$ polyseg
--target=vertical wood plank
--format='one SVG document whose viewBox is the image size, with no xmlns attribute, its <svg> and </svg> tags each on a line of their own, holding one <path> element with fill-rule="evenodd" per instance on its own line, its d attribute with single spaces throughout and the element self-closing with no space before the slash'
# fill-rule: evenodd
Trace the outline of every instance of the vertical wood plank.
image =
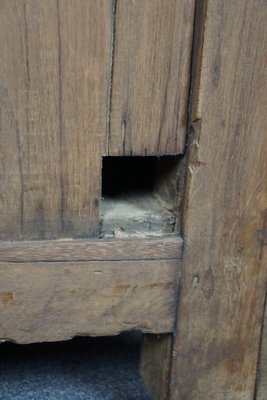
<svg viewBox="0 0 267 400">
<path fill-rule="evenodd" d="M 60 202 L 61 195 L 60 184 L 60 162 L 59 123 L 58 119 L 59 105 L 59 96 L 57 14 L 54 0 L 49 0 L 45 2 L 30 0 L 0 0 L 0 51 L 1 55 L 0 72 L 0 96 L 1 108 L 0 141 L 0 222 L 0 239 L 33 239 L 52 238 L 57 236 L 61 229 Z"/>
<path fill-rule="evenodd" d="M 170 377 L 171 353 L 172 353 L 173 335 L 169 334 L 159 335 L 146 334 L 144 337 L 141 350 L 140 369 L 140 373 L 143 380 L 154 400 L 168 400 Z"/>
<path fill-rule="evenodd" d="M 101 155 L 107 152 L 106 147 L 111 59 L 112 1 L 58 0 L 0 0 L 1 11 L 0 18 L 0 49 L 1 53 L 0 76 L 0 100 L 1 104 L 0 147 L 1 160 L 0 165 L 0 240 L 52 239 L 64 236 L 81 237 L 95 235 L 98 229 L 101 188 Z"/>
<path fill-rule="evenodd" d="M 170 374 L 171 370 L 173 342 L 174 338 L 173 333 L 168 335 L 145 335 L 141 348 L 140 367 L 140 374 L 144 381 L 144 382 L 152 396 L 153 400 L 169 400 Z M 182 203 L 186 168 L 186 157 L 180 159 L 178 168 L 170 169 L 171 164 L 168 156 L 165 163 L 161 164 L 160 171 L 160 178 L 156 184 L 155 188 L 160 195 L 169 202 L 168 196 L 172 197 L 174 192 L 178 196 L 176 200 L 177 208 L 177 220 L 176 225 L 177 233 L 180 237 Z"/>
<path fill-rule="evenodd" d="M 99 209 L 101 193 L 101 155 L 106 152 L 105 148 L 108 113 L 109 91 L 112 18 L 112 2 L 104 0 L 59 0 L 60 73 L 61 78 L 60 91 L 60 103 L 62 176 L 62 182 L 63 198 L 62 202 L 63 228 L 65 235 L 76 237 L 91 236 L 98 232 L 99 218 Z"/>
<path fill-rule="evenodd" d="M 148 0 L 118 0 L 116 10 L 116 22 L 114 48 L 114 57 L 111 108 L 109 152 L 110 155 L 143 155 L 177 153 L 183 152 L 187 119 L 187 102 L 189 86 L 190 60 L 195 0 L 156 0 L 152 2 Z"/>
<path fill-rule="evenodd" d="M 183 232 L 185 241 L 184 258 L 178 309 L 177 332 L 175 340 L 170 399 L 219 400 L 253 400 L 266 280 L 266 221 L 267 142 L 266 134 L 267 116 L 265 110 L 267 99 L 266 59 L 267 53 L 267 1 L 243 0 L 230 1 L 208 0 L 204 38 L 203 55 L 197 103 L 192 119 L 194 131 L 190 137 L 189 156 L 184 214 Z"/>
</svg>

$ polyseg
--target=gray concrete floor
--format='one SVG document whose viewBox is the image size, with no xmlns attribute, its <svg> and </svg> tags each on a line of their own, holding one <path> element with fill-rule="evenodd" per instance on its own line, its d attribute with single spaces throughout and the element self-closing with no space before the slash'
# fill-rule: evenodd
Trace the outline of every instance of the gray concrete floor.
<svg viewBox="0 0 267 400">
<path fill-rule="evenodd" d="M 0 345 L 0 400 L 87 400 L 149 400 L 149 396 L 138 374 L 138 364 L 140 348 L 140 335 L 136 333 L 120 335 L 116 337 L 94 338 L 75 338 L 68 342 L 22 345 L 7 343 Z"/>
</svg>

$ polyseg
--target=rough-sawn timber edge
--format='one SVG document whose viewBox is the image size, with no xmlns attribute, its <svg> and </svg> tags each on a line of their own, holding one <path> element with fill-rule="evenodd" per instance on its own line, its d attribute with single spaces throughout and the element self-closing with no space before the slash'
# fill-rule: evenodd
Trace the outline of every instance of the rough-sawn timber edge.
<svg viewBox="0 0 267 400">
<path fill-rule="evenodd" d="M 180 237 L 172 236 L 166 236 L 166 237 L 146 239 L 82 239 L 74 240 L 70 239 L 60 240 L 36 241 L 22 241 L 10 242 L 0 241 L 0 262 L 16 262 L 45 261 L 49 262 L 60 261 L 108 261 L 131 260 L 181 259 L 183 241 Z"/>
<path fill-rule="evenodd" d="M 168 333 L 173 331 L 174 326 L 176 302 L 180 272 L 179 259 L 181 255 L 182 242 L 180 238 L 166 238 L 149 240 L 93 240 L 84 241 L 76 240 L 44 242 L 18 242 L 1 244 L 0 271 L 0 340 L 27 343 L 66 340 L 78 335 L 95 336 L 105 336 L 135 329 L 150 333 Z"/>
</svg>

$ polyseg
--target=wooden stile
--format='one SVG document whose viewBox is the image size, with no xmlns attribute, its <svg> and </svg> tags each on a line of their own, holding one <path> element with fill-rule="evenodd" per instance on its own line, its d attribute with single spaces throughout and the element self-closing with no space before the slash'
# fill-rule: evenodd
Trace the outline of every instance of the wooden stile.
<svg viewBox="0 0 267 400">
<path fill-rule="evenodd" d="M 267 120 L 264 108 L 267 101 L 266 68 L 267 42 L 267 12 L 266 1 L 246 0 L 228 1 L 208 0 L 205 23 L 202 62 L 198 91 L 195 95 L 196 104 L 191 119 L 194 130 L 190 136 L 189 157 L 183 220 L 183 233 L 185 242 L 182 273 L 177 314 L 177 332 L 174 343 L 170 399 L 229 400 L 238 399 L 251 400 L 254 394 L 257 362 L 267 276 L 265 243 L 266 239 L 266 220 L 267 144 L 266 130 Z"/>
<path fill-rule="evenodd" d="M 173 342 L 173 334 L 153 335 L 149 334 L 145 334 L 143 340 L 141 350 L 140 369 L 140 373 L 149 390 L 152 399 L 167 400 L 169 395 L 170 378 Z"/>
</svg>

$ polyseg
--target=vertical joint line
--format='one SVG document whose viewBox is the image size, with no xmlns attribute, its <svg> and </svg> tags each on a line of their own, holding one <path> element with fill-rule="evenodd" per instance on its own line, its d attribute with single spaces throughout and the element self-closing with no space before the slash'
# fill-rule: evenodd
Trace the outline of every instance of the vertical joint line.
<svg viewBox="0 0 267 400">
<path fill-rule="evenodd" d="M 61 226 L 61 232 L 63 233 L 65 229 L 64 222 L 64 191 L 63 168 L 63 135 L 62 128 L 63 130 L 62 101 L 62 63 L 61 56 L 62 58 L 61 51 L 62 49 L 61 32 L 60 11 L 59 0 L 57 0 L 57 4 L 58 34 L 58 65 L 59 87 L 59 129 L 60 151 L 60 181 L 61 197 L 60 204 Z"/>
<path fill-rule="evenodd" d="M 29 94 L 31 84 L 30 79 L 29 55 L 29 43 L 27 17 L 26 1 L 24 0 L 23 4 L 24 26 L 25 47 L 26 59 L 26 128 L 28 147 L 28 154 L 29 152 L 29 136 L 30 132 L 29 117 L 29 110 L 30 92 Z M 20 199 L 21 207 L 21 214 L 20 218 L 21 232 L 23 235 L 24 225 L 24 184 L 23 169 L 22 151 L 20 142 L 19 127 L 19 122 L 20 121 L 16 120 L 16 134 L 17 144 L 19 155 L 19 164 L 21 183 L 21 201 Z M 27 165 L 28 163 L 28 171 L 30 168 L 30 164 L 28 159 Z"/>
<path fill-rule="evenodd" d="M 109 154 L 110 150 L 110 141 L 111 127 L 110 120 L 111 116 L 112 96 L 113 83 L 114 63 L 114 54 L 115 44 L 116 18 L 117 4 L 117 0 L 112 0 L 112 24 L 111 37 L 110 46 L 111 50 L 110 55 L 110 70 L 109 81 L 108 98 L 108 102 L 107 123 L 106 145 L 106 153 Z"/>
<path fill-rule="evenodd" d="M 27 90 L 31 89 L 30 88 L 30 79 L 29 60 L 29 44 L 28 35 L 27 18 L 26 5 L 25 0 L 24 1 L 23 5 L 24 15 L 25 34 L 26 50 L 26 76 Z"/>
<path fill-rule="evenodd" d="M 187 176 L 189 164 L 189 151 L 190 139 L 192 136 L 192 126 L 195 121 L 192 120 L 192 114 L 195 91 L 199 90 L 197 79 L 198 79 L 197 72 L 201 73 L 203 48 L 204 44 L 205 29 L 207 14 L 208 0 L 195 0 L 194 16 L 192 37 L 191 50 L 191 54 L 189 80 L 187 106 L 187 113 L 186 136 L 184 146 L 184 150 L 186 170 L 183 177 L 182 201 L 181 226 L 181 234 L 184 238 L 184 211 L 186 195 L 187 181 Z"/>
<path fill-rule="evenodd" d="M 206 21 L 207 15 L 208 0 L 195 0 L 195 11 L 193 29 L 193 35 L 191 55 L 190 78 L 189 86 L 188 107 L 188 122 L 187 126 L 189 132 L 191 125 L 194 121 L 193 122 L 193 103 L 197 101 L 195 97 L 196 95 L 196 91 L 199 91 L 200 80 L 200 76 L 202 71 L 202 65 L 203 51 L 205 36 Z M 197 115 L 194 119 L 197 120 L 201 119 L 201 116 Z M 188 135 L 187 133 L 187 143 L 188 141 Z"/>
<path fill-rule="evenodd" d="M 19 172 L 20 176 L 21 184 L 20 203 L 20 222 L 21 232 L 23 235 L 24 227 L 24 179 L 23 175 L 22 156 L 22 152 L 21 148 L 19 131 L 18 122 L 19 121 L 15 120 L 16 128 L 16 140 L 18 155 Z"/>
<path fill-rule="evenodd" d="M 30 51 L 29 50 L 29 45 L 27 17 L 26 2 L 26 0 L 24 0 L 23 6 L 24 14 L 24 29 L 25 43 L 26 65 L 26 122 L 27 144 L 28 149 L 27 147 L 28 155 L 30 150 L 29 139 L 30 130 L 29 117 L 31 110 L 29 110 L 30 104 L 30 91 L 31 87 L 30 76 L 29 55 Z M 27 163 L 28 173 L 30 170 L 30 162 L 28 157 Z"/>
<path fill-rule="evenodd" d="M 189 157 L 187 149 L 188 145 L 191 125 L 193 92 L 195 90 L 196 68 L 196 57 L 202 57 L 204 35 L 205 33 L 205 27 L 207 8 L 207 0 L 196 0 L 195 3 L 193 27 L 192 37 L 189 82 L 188 90 L 187 111 L 187 130 L 184 151 L 187 167 L 188 165 Z M 184 257 L 184 250 L 185 242 L 184 242 L 182 251 L 181 274 L 178 285 L 178 291 L 176 299 L 176 310 L 174 326 L 173 339 L 172 352 L 174 352 L 174 344 L 175 337 L 179 335 L 179 317 L 178 312 L 181 299 L 182 279 L 184 267 L 183 261 Z M 186 185 L 187 177 L 184 171 L 183 179 L 182 198 L 181 226 L 181 231 L 180 233 L 184 239 L 184 221 L 183 219 L 186 189 Z M 174 353 L 171 355 L 169 381 L 168 389 L 169 387 L 168 398 L 170 395 L 170 388 L 172 383 L 173 377 L 172 373 L 174 361 Z M 204 27 L 201 33 L 200 27 Z"/>
</svg>

